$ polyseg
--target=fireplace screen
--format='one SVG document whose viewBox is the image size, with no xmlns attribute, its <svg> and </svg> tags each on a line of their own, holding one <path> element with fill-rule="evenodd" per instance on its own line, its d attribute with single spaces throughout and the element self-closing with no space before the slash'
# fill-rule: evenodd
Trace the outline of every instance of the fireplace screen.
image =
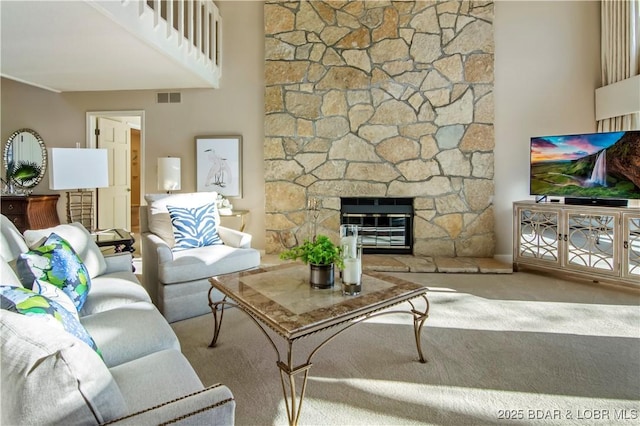
<svg viewBox="0 0 640 426">
<path fill-rule="evenodd" d="M 341 224 L 357 224 L 363 247 L 363 253 L 381 253 L 412 254 L 413 247 L 412 242 L 413 200 L 409 198 L 342 198 L 341 203 Z"/>
</svg>

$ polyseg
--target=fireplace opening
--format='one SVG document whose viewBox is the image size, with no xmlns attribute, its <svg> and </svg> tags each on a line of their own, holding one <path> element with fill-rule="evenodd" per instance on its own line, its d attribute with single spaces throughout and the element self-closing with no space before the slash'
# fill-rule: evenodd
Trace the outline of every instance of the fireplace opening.
<svg viewBox="0 0 640 426">
<path fill-rule="evenodd" d="M 346 197 L 341 199 L 341 224 L 353 224 L 358 226 L 358 234 L 361 238 L 363 253 L 380 254 L 413 254 L 413 198 L 394 198 Z"/>
</svg>

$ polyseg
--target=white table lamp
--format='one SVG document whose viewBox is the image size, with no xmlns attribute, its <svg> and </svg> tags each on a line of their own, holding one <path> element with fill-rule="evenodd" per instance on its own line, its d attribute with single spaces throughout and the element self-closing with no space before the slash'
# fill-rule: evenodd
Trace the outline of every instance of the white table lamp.
<svg viewBox="0 0 640 426">
<path fill-rule="evenodd" d="M 158 189 L 161 190 L 167 191 L 167 193 L 181 189 L 181 159 L 177 157 L 160 157 L 158 160 Z"/>
<path fill-rule="evenodd" d="M 49 178 L 49 188 L 53 190 L 68 190 L 73 189 L 78 190 L 73 192 L 67 191 L 67 222 L 79 222 L 90 231 L 94 231 L 93 198 L 93 189 L 109 187 L 108 158 L 107 149 L 71 148 L 49 148 L 48 160 Z"/>
</svg>

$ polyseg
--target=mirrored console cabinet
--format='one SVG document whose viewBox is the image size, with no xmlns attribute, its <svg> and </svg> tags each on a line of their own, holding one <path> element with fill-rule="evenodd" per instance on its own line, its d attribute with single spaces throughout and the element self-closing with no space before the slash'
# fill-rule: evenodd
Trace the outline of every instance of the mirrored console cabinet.
<svg viewBox="0 0 640 426">
<path fill-rule="evenodd" d="M 513 204 L 514 224 L 514 271 L 526 266 L 564 272 L 592 280 L 635 286 L 640 287 L 640 209 L 634 208 L 602 207 L 581 206 L 549 203 L 536 203 L 532 201 L 521 201 Z"/>
</svg>

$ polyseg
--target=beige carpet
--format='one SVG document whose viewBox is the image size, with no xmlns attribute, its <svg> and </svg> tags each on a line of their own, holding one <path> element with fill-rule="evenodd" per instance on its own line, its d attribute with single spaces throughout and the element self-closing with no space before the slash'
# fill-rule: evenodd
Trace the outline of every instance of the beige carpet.
<svg viewBox="0 0 640 426">
<path fill-rule="evenodd" d="M 542 275 L 521 272 L 510 275 L 401 273 L 396 275 L 425 284 L 430 289 L 431 313 L 423 331 L 423 345 L 428 364 L 418 364 L 410 316 L 384 316 L 351 328 L 319 352 L 314 359 L 300 421 L 301 425 L 399 425 L 422 424 L 446 425 L 525 424 L 637 424 L 640 414 L 640 299 L 639 292 L 549 278 Z M 218 347 L 208 348 L 213 326 L 209 315 L 172 324 L 184 351 L 205 384 L 221 382 L 229 386 L 237 400 L 236 425 L 285 425 L 287 421 L 275 353 L 253 322 L 236 309 L 227 310 Z"/>
</svg>

